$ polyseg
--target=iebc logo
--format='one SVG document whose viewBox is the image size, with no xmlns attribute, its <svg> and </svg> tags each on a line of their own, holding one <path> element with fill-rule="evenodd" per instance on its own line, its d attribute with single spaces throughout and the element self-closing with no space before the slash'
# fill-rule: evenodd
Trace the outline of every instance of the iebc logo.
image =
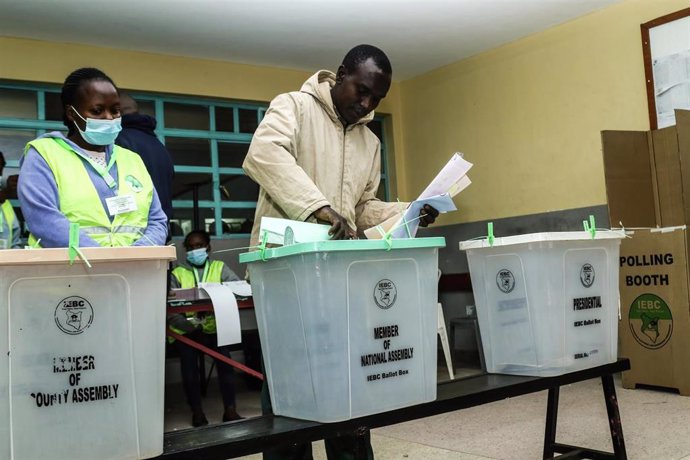
<svg viewBox="0 0 690 460">
<path fill-rule="evenodd" d="M 376 283 L 374 291 L 374 299 L 377 306 L 382 309 L 388 309 L 392 307 L 397 298 L 397 289 L 394 283 L 388 279 L 382 279 Z"/>
<path fill-rule="evenodd" d="M 70 335 L 76 335 L 80 334 L 90 326 L 93 320 L 93 309 L 90 303 L 84 298 L 77 296 L 70 296 L 60 301 L 55 310 L 54 316 L 57 327 L 63 332 Z"/>
<path fill-rule="evenodd" d="M 645 348 L 653 350 L 664 347 L 669 341 L 673 332 L 673 319 L 670 307 L 663 299 L 655 294 L 647 293 L 639 296 L 634 300 L 630 306 L 628 317 L 629 326 L 633 336 L 638 343 Z"/>
<path fill-rule="evenodd" d="M 595 271 L 593 266 L 589 263 L 585 263 L 582 267 L 580 271 L 580 279 L 582 284 L 585 288 L 589 288 L 593 285 L 595 278 Z"/>
<path fill-rule="evenodd" d="M 502 269 L 498 271 L 496 278 L 496 283 L 498 287 L 502 292 L 506 293 L 510 293 L 514 289 L 515 285 L 515 279 L 511 271 L 507 269 Z"/>
</svg>

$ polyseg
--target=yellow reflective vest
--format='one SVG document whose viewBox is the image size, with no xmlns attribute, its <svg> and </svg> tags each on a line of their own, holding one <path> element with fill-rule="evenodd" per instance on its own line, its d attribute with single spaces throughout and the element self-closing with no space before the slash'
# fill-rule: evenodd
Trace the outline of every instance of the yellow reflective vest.
<svg viewBox="0 0 690 460">
<path fill-rule="evenodd" d="M 136 204 L 136 210 L 115 215 L 111 221 L 92 182 L 87 170 L 78 153 L 63 140 L 55 138 L 40 138 L 27 143 L 25 154 L 31 146 L 41 155 L 53 172 L 57 186 L 60 210 L 71 223 L 79 223 L 81 229 L 100 245 L 105 247 L 130 246 L 142 236 L 147 227 L 149 212 L 153 197 L 153 184 L 144 164 L 139 155 L 127 149 L 114 145 L 113 152 L 118 173 L 117 196 L 132 195 Z M 36 239 L 31 235 L 29 244 L 35 244 Z"/>
<path fill-rule="evenodd" d="M 0 231 L 2 230 L 1 227 L 4 225 L 2 221 L 6 223 L 8 227 L 8 233 L 7 238 L 6 249 L 11 249 L 13 241 L 13 227 L 16 220 L 16 215 L 10 202 L 8 198 L 0 206 L 1 213 L 0 218 Z"/>
<path fill-rule="evenodd" d="M 206 262 L 201 278 L 195 269 L 191 269 L 183 266 L 179 266 L 172 270 L 172 274 L 178 281 L 181 288 L 186 289 L 193 288 L 197 286 L 199 282 L 207 282 L 220 283 L 224 264 L 221 260 L 215 260 Z M 206 314 L 203 318 L 201 324 L 203 332 L 209 334 L 216 333 L 216 323 L 214 314 Z M 184 332 L 171 326 L 172 331 L 180 334 L 184 334 Z M 195 313 L 186 313 L 187 317 L 192 317 Z"/>
</svg>

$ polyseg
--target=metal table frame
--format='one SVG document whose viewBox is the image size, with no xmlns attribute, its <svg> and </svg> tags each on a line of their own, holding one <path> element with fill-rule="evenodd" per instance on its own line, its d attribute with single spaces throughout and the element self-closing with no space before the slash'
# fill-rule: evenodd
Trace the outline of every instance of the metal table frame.
<svg viewBox="0 0 690 460">
<path fill-rule="evenodd" d="M 487 374 L 440 383 L 436 401 L 341 422 L 327 424 L 275 416 L 264 416 L 233 422 L 165 433 L 164 453 L 159 459 L 193 459 L 222 460 L 256 453 L 271 448 L 309 442 L 346 434 L 355 434 L 358 440 L 356 452 L 356 459 L 366 459 L 365 441 L 370 429 L 467 408 L 548 389 L 548 395 L 543 458 L 548 459 L 559 453 L 561 459 L 589 458 L 594 459 L 627 459 L 621 423 L 613 378 L 613 374 L 630 369 L 629 359 L 621 359 L 614 363 L 553 377 L 528 377 L 497 374 Z M 614 453 L 563 444 L 555 442 L 557 422 L 559 390 L 560 386 L 601 377 Z"/>
</svg>

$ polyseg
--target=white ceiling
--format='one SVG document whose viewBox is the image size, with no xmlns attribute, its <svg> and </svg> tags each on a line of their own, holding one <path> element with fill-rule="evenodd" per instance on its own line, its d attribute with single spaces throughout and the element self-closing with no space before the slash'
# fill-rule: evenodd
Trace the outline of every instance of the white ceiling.
<svg viewBox="0 0 690 460">
<path fill-rule="evenodd" d="M 265 0 L 0 0 L 0 35 L 96 45 L 174 55 L 198 57 L 311 71 L 323 68 L 336 69 L 346 50 L 360 43 L 374 44 L 386 51 L 392 61 L 395 80 L 403 80 L 573 19 L 623 0 Z"/>
</svg>

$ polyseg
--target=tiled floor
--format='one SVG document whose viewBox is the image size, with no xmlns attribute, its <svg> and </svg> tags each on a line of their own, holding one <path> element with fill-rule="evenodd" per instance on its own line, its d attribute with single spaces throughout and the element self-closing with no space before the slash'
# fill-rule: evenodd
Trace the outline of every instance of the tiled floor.
<svg viewBox="0 0 690 460">
<path fill-rule="evenodd" d="M 546 406 L 546 392 L 541 392 L 401 424 L 376 429 L 372 431 L 372 444 L 377 459 L 434 460 L 479 460 L 484 459 L 527 460 L 541 458 Z M 628 456 L 632 460 L 690 459 L 690 398 L 659 391 L 621 389 L 620 380 L 615 380 Z M 557 438 L 559 442 L 610 451 L 611 445 L 600 379 L 561 387 Z M 167 387 L 166 430 L 189 428 L 190 414 L 182 400 L 179 384 Z M 244 416 L 260 415 L 259 392 L 245 389 L 242 380 L 238 379 L 238 412 Z M 214 424 L 220 420 L 222 410 L 215 381 L 211 382 L 205 408 L 209 421 Z M 322 441 L 313 444 L 315 460 L 326 459 Z M 439 378 L 447 378 L 443 365 L 439 367 Z M 259 460 L 261 455 L 243 457 L 246 460 Z M 460 372 L 460 377 L 477 371 L 466 370 Z"/>
<path fill-rule="evenodd" d="M 191 427 L 191 413 L 185 400 L 181 383 L 166 385 L 165 406 L 165 431 L 172 431 L 180 429 L 186 429 Z M 260 391 L 248 389 L 243 378 L 236 375 L 236 386 L 237 412 L 244 417 L 252 417 L 261 415 L 260 398 Z M 216 379 L 209 381 L 207 396 L 203 399 L 204 411 L 210 424 L 221 422 L 223 406 Z"/>
</svg>

